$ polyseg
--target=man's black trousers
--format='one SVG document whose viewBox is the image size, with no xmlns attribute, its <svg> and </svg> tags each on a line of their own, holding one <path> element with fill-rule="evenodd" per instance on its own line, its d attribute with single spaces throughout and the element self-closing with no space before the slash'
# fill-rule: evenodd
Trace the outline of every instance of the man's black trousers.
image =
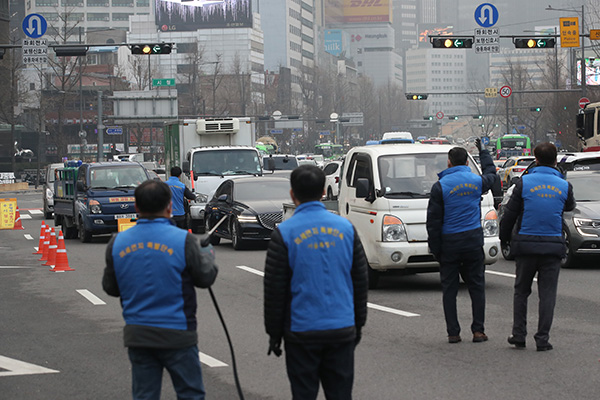
<svg viewBox="0 0 600 400">
<path fill-rule="evenodd" d="M 285 354 L 288 377 L 291 384 L 292 396 L 293 400 L 309 400 L 316 399 L 319 391 L 319 382 L 321 382 L 327 400 L 350 400 L 352 396 L 352 391 L 354 371 L 354 353 L 355 345 L 354 341 L 339 343 L 315 344 L 302 344 L 285 341 Z"/>
</svg>

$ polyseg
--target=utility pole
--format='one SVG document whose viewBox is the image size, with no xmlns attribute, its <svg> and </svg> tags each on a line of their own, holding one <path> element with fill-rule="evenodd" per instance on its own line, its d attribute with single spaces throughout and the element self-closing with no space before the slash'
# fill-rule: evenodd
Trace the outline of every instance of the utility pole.
<svg viewBox="0 0 600 400">
<path fill-rule="evenodd" d="M 98 90 L 98 120 L 97 124 L 98 146 L 97 158 L 98 162 L 103 161 L 104 159 L 103 145 L 104 145 L 103 131 L 105 127 L 103 124 L 103 115 L 102 96 L 103 92 Z"/>
</svg>

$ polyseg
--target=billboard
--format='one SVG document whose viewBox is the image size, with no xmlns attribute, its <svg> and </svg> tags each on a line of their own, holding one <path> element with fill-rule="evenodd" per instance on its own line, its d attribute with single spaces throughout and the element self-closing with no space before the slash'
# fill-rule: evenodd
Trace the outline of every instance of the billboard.
<svg viewBox="0 0 600 400">
<path fill-rule="evenodd" d="M 341 54 L 343 50 L 342 41 L 342 31 L 338 29 L 329 29 L 324 31 L 324 40 L 325 52 L 333 55 L 337 57 Z"/>
<path fill-rule="evenodd" d="M 600 59 L 590 58 L 585 59 L 586 68 L 585 72 L 586 74 L 585 79 L 586 85 L 591 86 L 596 86 L 600 85 Z M 579 58 L 577 61 L 577 74 L 576 79 L 577 85 L 581 85 L 581 61 Z"/>
<path fill-rule="evenodd" d="M 343 0 L 343 21 L 346 23 L 357 23 L 380 22 L 392 22 L 391 15 L 391 0 Z"/>
<path fill-rule="evenodd" d="M 171 31 L 194 31 L 199 29 L 222 28 L 252 27 L 252 19 L 251 4 L 252 0 L 194 0 L 190 1 L 182 0 L 156 0 L 155 5 L 155 20 L 160 30 L 164 32 Z"/>
</svg>

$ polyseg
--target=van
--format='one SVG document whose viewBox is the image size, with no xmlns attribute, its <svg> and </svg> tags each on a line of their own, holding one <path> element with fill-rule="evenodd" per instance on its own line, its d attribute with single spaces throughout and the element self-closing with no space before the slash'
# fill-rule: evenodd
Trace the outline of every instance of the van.
<svg viewBox="0 0 600 400">
<path fill-rule="evenodd" d="M 409 146 L 401 146 L 390 144 L 356 147 L 350 150 L 346 157 L 342 171 L 337 208 L 340 215 L 345 217 L 353 223 L 361 239 L 369 265 L 369 287 L 376 289 L 381 273 L 393 271 L 407 273 L 439 271 L 439 265 L 428 249 L 426 225 L 427 209 L 431 187 L 438 181 L 438 173 L 447 168 L 448 151 L 453 147 L 448 145 L 429 145 L 416 143 Z M 485 264 L 493 264 L 499 259 L 500 249 L 498 234 L 498 222 L 492 194 L 490 190 L 481 197 L 481 222 L 484 233 Z M 479 167 L 469 154 L 469 165 L 473 173 L 482 174 Z"/>
<path fill-rule="evenodd" d="M 381 144 L 398 143 L 414 143 L 413 137 L 410 132 L 403 131 L 401 132 L 388 132 L 384 133 L 380 142 Z"/>
</svg>

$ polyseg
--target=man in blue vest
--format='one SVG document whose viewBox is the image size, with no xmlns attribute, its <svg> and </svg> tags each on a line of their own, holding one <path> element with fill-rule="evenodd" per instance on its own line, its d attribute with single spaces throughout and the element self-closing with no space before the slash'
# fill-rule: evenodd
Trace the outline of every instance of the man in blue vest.
<svg viewBox="0 0 600 400">
<path fill-rule="evenodd" d="M 170 177 L 166 182 L 172 193 L 172 217 L 178 227 L 188 230 L 187 223 L 186 213 L 187 205 L 185 199 L 194 200 L 197 198 L 179 179 L 182 173 L 181 167 L 176 166 L 171 168 L 170 173 Z"/>
<path fill-rule="evenodd" d="M 440 264 L 440 273 L 443 295 L 443 306 L 447 329 L 449 343 L 457 343 L 461 340 L 456 301 L 459 287 L 459 273 L 467 285 L 471 300 L 473 317 L 471 328 L 473 335 L 473 342 L 483 342 L 488 340 L 484 327 L 485 314 L 484 241 L 481 223 L 481 196 L 493 187 L 496 178 L 496 169 L 489 152 L 481 147 L 481 139 L 477 139 L 476 144 L 480 156 L 482 176 L 472 172 L 469 166 L 467 151 L 461 147 L 453 147 L 448 154 L 447 169 L 439 173 L 439 181 L 432 186 L 430 198 L 428 205 L 426 226 L 428 234 L 428 242 L 430 250 Z"/>
<path fill-rule="evenodd" d="M 312 165 L 302 165 L 291 172 L 291 198 L 297 207 L 292 217 L 279 225 L 272 234 L 266 257 L 264 282 L 264 316 L 266 331 L 270 338 L 268 354 L 281 355 L 281 340 L 285 340 L 286 363 L 293 399 L 311 400 L 317 398 L 320 381 L 328 400 L 351 400 L 354 372 L 354 350 L 361 337 L 361 330 L 366 321 L 368 282 L 366 257 L 356 230 L 348 220 L 328 211 L 320 200 L 324 194 L 325 174 L 319 167 Z"/>
<path fill-rule="evenodd" d="M 134 400 L 160 399 L 163 367 L 169 371 L 178 398 L 202 400 L 205 396 L 199 359 L 196 314 L 197 304 L 195 287 L 209 288 L 215 280 L 217 273 L 212 246 L 201 247 L 194 235 L 174 226 L 171 220 L 171 192 L 165 183 L 149 179 L 135 189 L 135 205 L 140 217 L 136 225 L 114 236 L 108 244 L 106 252 L 106 264 L 102 284 L 106 294 L 120 298 L 125 321 L 124 340 L 132 366 L 132 388 Z"/>
<path fill-rule="evenodd" d="M 565 256 L 566 247 L 562 232 L 563 211 L 572 211 L 576 205 L 571 184 L 564 179 L 561 172 L 556 169 L 557 149 L 552 143 L 540 143 L 534 149 L 536 167 L 517 181 L 505 209 L 500 225 L 500 239 L 504 242 L 510 242 L 510 247 L 516 261 L 516 276 L 514 288 L 513 321 L 512 335 L 508 339 L 508 343 L 518 348 L 526 348 L 527 303 L 534 277 L 537 272 L 539 299 L 539 314 L 538 327 L 534 337 L 538 351 L 546 351 L 554 349 L 549 340 L 549 332 L 552 325 L 561 260 Z"/>
</svg>

